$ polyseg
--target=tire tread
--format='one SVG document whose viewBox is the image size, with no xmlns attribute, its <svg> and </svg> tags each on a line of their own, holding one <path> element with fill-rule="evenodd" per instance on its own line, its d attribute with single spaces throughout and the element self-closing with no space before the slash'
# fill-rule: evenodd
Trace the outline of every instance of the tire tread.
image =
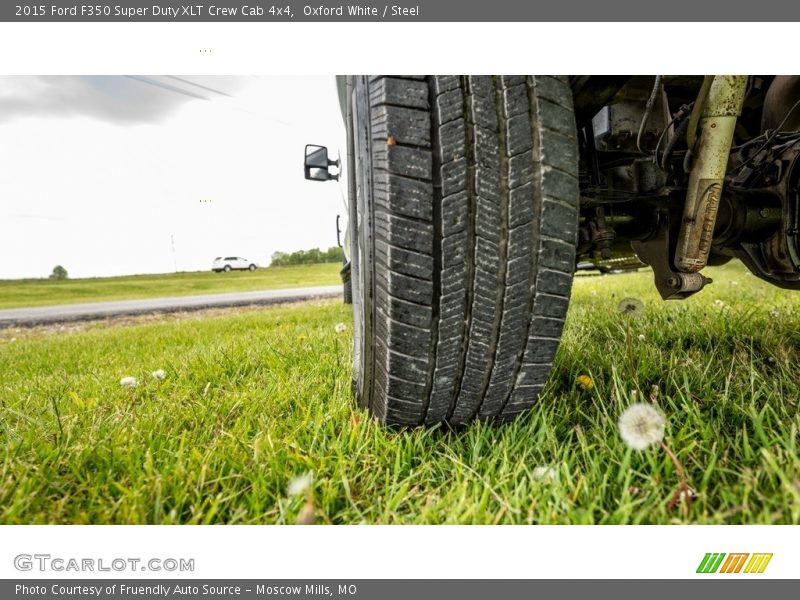
<svg viewBox="0 0 800 600">
<path fill-rule="evenodd" d="M 374 387 L 371 410 L 378 419 L 397 425 L 465 424 L 477 418 L 507 420 L 533 406 L 544 385 L 555 356 L 569 300 L 577 239 L 578 184 L 576 131 L 569 85 L 564 77 L 489 76 L 406 78 L 380 76 L 368 79 L 374 198 L 373 211 L 375 260 Z"/>
</svg>

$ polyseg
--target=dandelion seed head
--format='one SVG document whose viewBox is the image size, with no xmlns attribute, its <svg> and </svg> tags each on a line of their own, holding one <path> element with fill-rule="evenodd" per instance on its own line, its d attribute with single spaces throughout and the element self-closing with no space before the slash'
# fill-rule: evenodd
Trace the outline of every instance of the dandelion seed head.
<svg viewBox="0 0 800 600">
<path fill-rule="evenodd" d="M 151 373 L 152 377 L 156 379 L 161 380 L 165 379 L 166 375 L 166 373 L 163 369 L 160 369 L 156 370 Z"/>
<path fill-rule="evenodd" d="M 308 472 L 300 476 L 293 478 L 289 483 L 287 487 L 287 496 L 295 496 L 303 494 L 311 485 L 313 482 L 313 472 Z"/>
<path fill-rule="evenodd" d="M 128 376 L 121 378 L 119 382 L 121 386 L 126 387 L 132 388 L 137 386 L 138 382 L 136 378 L 131 376 Z"/>
<path fill-rule="evenodd" d="M 723 307 L 725 306 L 725 302 L 720 299 L 716 299 L 714 302 L 714 305 L 719 308 Z"/>
<path fill-rule="evenodd" d="M 644 310 L 644 303 L 639 299 L 631 297 L 626 297 L 618 304 L 618 311 L 624 315 L 634 317 L 638 317 L 642 315 Z"/>
<path fill-rule="evenodd" d="M 640 342 L 644 342 L 646 340 L 646 336 L 643 334 L 639 334 L 638 339 Z"/>
<path fill-rule="evenodd" d="M 340 323 L 335 324 L 335 331 L 338 333 L 342 333 L 347 330 L 345 329 L 347 328 L 345 323 Z"/>
<path fill-rule="evenodd" d="M 663 439 L 665 431 L 665 417 L 661 412 L 649 404 L 638 403 L 630 406 L 621 414 L 619 421 L 619 427 L 621 438 L 627 446 L 635 450 L 643 450 L 652 445 L 660 443 Z"/>
</svg>

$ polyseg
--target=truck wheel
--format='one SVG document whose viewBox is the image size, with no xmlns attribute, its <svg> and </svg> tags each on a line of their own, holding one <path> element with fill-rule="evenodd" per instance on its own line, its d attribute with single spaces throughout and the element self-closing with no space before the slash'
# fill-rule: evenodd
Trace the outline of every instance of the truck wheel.
<svg viewBox="0 0 800 600">
<path fill-rule="evenodd" d="M 578 216 L 578 150 L 571 92 L 565 77 L 486 76 L 354 77 L 351 139 L 355 165 L 357 234 L 352 237 L 355 332 L 354 387 L 360 402 L 382 423 L 410 426 L 444 424 L 461 425 L 477 419 L 507 420 L 533 406 L 546 381 L 557 350 L 567 309 L 575 262 Z"/>
</svg>

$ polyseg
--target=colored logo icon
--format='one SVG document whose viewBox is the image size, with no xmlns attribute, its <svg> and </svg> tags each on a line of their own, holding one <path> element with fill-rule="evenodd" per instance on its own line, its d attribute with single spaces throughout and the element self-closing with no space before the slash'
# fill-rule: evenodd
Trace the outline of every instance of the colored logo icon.
<svg viewBox="0 0 800 600">
<path fill-rule="evenodd" d="M 716 573 L 723 574 L 754 573 L 763 573 L 774 555 L 771 553 L 756 553 L 752 554 L 746 553 L 706 553 L 696 570 L 697 573 Z"/>
</svg>

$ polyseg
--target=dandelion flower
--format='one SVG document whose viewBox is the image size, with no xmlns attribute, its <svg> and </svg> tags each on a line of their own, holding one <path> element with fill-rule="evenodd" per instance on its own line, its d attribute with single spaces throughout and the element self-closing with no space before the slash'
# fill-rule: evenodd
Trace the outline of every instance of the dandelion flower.
<svg viewBox="0 0 800 600">
<path fill-rule="evenodd" d="M 337 323 L 335 327 L 335 331 L 338 333 L 342 333 L 346 331 L 346 327 L 345 323 Z"/>
<path fill-rule="evenodd" d="M 132 388 L 137 386 L 138 382 L 136 378 L 131 376 L 125 376 L 120 381 L 120 386 Z"/>
<path fill-rule="evenodd" d="M 313 481 L 313 472 L 308 472 L 300 476 L 296 477 L 290 481 L 287 487 L 287 496 L 297 496 L 303 494 L 311 485 Z"/>
<path fill-rule="evenodd" d="M 623 299 L 618 306 L 618 311 L 626 316 L 637 317 L 642 316 L 644 309 L 644 304 L 640 299 L 629 297 Z"/>
<path fill-rule="evenodd" d="M 165 371 L 163 369 L 160 369 L 156 370 L 151 373 L 152 377 L 156 379 L 161 380 L 165 379 L 166 375 Z"/>
<path fill-rule="evenodd" d="M 589 375 L 584 374 L 577 376 L 576 381 L 581 388 L 588 391 L 594 388 L 594 384 L 592 379 Z"/>
<path fill-rule="evenodd" d="M 663 414 L 651 405 L 642 403 L 630 405 L 623 413 L 619 420 L 620 434 L 624 443 L 631 448 L 637 450 L 643 450 L 652 445 L 662 442 L 665 431 L 665 419 Z"/>
</svg>

